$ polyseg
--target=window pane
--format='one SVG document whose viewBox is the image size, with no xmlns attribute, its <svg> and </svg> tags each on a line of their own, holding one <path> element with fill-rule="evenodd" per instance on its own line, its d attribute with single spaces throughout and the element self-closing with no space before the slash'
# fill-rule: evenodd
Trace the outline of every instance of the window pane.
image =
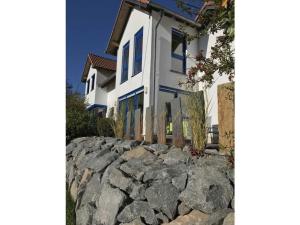
<svg viewBox="0 0 300 225">
<path fill-rule="evenodd" d="M 182 74 L 183 70 L 183 60 L 172 57 L 171 62 L 171 66 L 172 70 L 179 72 L 181 72 Z"/>
<path fill-rule="evenodd" d="M 121 83 L 123 83 L 123 82 L 128 80 L 128 66 L 129 50 L 129 42 L 123 47 L 123 51 L 122 66 Z"/>
<path fill-rule="evenodd" d="M 179 55 L 183 55 L 183 37 L 178 35 L 173 32 L 172 39 L 172 53 L 175 54 Z"/>
<path fill-rule="evenodd" d="M 140 72 L 141 72 L 142 68 L 142 57 L 143 39 L 143 28 L 135 34 L 134 52 L 134 64 L 133 69 L 134 67 L 133 75 L 135 75 Z"/>
<path fill-rule="evenodd" d="M 95 73 L 92 77 L 92 84 L 91 91 L 94 90 L 95 80 Z"/>
<path fill-rule="evenodd" d="M 87 95 L 89 93 L 90 85 L 90 80 L 88 80 L 87 83 Z"/>
</svg>

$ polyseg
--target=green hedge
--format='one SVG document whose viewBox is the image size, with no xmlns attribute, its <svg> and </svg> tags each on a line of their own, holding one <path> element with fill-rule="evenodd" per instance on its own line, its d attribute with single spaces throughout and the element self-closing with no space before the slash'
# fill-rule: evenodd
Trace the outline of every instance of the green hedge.
<svg viewBox="0 0 300 225">
<path fill-rule="evenodd" d="M 113 129 L 114 124 L 114 120 L 111 118 L 98 118 L 97 123 L 97 127 L 98 135 L 101 136 L 110 137 L 115 137 Z"/>
</svg>

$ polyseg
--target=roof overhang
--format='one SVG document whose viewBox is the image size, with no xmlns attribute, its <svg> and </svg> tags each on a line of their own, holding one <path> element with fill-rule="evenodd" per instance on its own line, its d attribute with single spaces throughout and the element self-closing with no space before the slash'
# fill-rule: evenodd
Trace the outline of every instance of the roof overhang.
<svg viewBox="0 0 300 225">
<path fill-rule="evenodd" d="M 118 13 L 112 32 L 107 46 L 106 53 L 116 56 L 119 45 L 120 42 L 132 9 L 136 9 L 146 14 L 150 14 L 152 10 L 157 11 L 163 11 L 164 15 L 173 18 L 178 21 L 192 27 L 199 29 L 202 28 L 200 24 L 166 8 L 158 4 L 150 2 L 151 3 L 141 3 L 146 1 L 141 2 L 136 0 L 122 0 Z"/>
</svg>

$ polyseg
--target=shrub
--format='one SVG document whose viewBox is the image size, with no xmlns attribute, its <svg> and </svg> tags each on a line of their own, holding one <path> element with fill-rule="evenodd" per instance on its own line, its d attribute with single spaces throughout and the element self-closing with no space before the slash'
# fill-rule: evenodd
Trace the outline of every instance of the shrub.
<svg viewBox="0 0 300 225">
<path fill-rule="evenodd" d="M 66 140 L 67 144 L 73 139 L 78 137 L 89 136 L 93 136 L 97 135 L 97 118 L 95 114 L 86 110 L 86 106 L 84 97 L 82 97 L 79 93 L 73 92 L 70 88 L 67 90 L 66 99 Z"/>
<path fill-rule="evenodd" d="M 111 137 L 115 136 L 113 128 L 115 122 L 114 121 L 112 118 L 98 118 L 97 123 L 97 127 L 98 135 L 100 136 Z"/>
<path fill-rule="evenodd" d="M 112 126 L 114 134 L 115 134 L 115 137 L 119 138 L 123 138 L 124 136 L 124 127 L 125 117 L 123 112 L 122 110 L 120 111 L 116 114 L 116 120 L 113 124 Z"/>
</svg>

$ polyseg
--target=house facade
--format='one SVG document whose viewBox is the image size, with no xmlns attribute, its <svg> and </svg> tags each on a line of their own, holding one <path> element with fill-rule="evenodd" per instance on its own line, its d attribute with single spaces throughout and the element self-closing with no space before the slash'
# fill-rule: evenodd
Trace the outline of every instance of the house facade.
<svg viewBox="0 0 300 225">
<path fill-rule="evenodd" d="M 140 109 L 142 113 L 143 134 L 144 136 L 147 128 L 145 112 L 148 107 L 152 107 L 154 120 L 152 125 L 154 134 L 156 134 L 158 129 L 157 119 L 162 112 L 167 112 L 166 120 L 170 122 L 170 117 L 171 111 L 169 103 L 175 98 L 182 97 L 188 95 L 190 91 L 179 85 L 180 81 L 185 81 L 188 68 L 196 64 L 194 59 L 201 50 L 205 56 L 210 56 L 210 47 L 214 44 L 217 35 L 208 35 L 195 39 L 190 42 L 187 41 L 181 27 L 184 27 L 184 32 L 191 34 L 197 34 L 201 28 L 201 25 L 194 21 L 181 16 L 157 4 L 148 1 L 122 0 L 117 17 L 107 47 L 106 53 L 116 57 L 116 61 L 110 60 L 89 53 L 82 77 L 82 82 L 86 83 L 86 98 L 89 105 L 88 110 L 96 110 L 104 116 L 108 116 L 121 109 L 126 112 Z M 208 92 L 208 97 L 211 102 L 211 109 L 209 115 L 209 122 L 208 127 L 218 123 L 217 112 L 217 94 L 216 87 L 218 84 L 228 82 L 225 78 L 219 78 L 216 83 Z M 203 86 L 195 86 L 195 91 L 202 90 Z"/>
</svg>

